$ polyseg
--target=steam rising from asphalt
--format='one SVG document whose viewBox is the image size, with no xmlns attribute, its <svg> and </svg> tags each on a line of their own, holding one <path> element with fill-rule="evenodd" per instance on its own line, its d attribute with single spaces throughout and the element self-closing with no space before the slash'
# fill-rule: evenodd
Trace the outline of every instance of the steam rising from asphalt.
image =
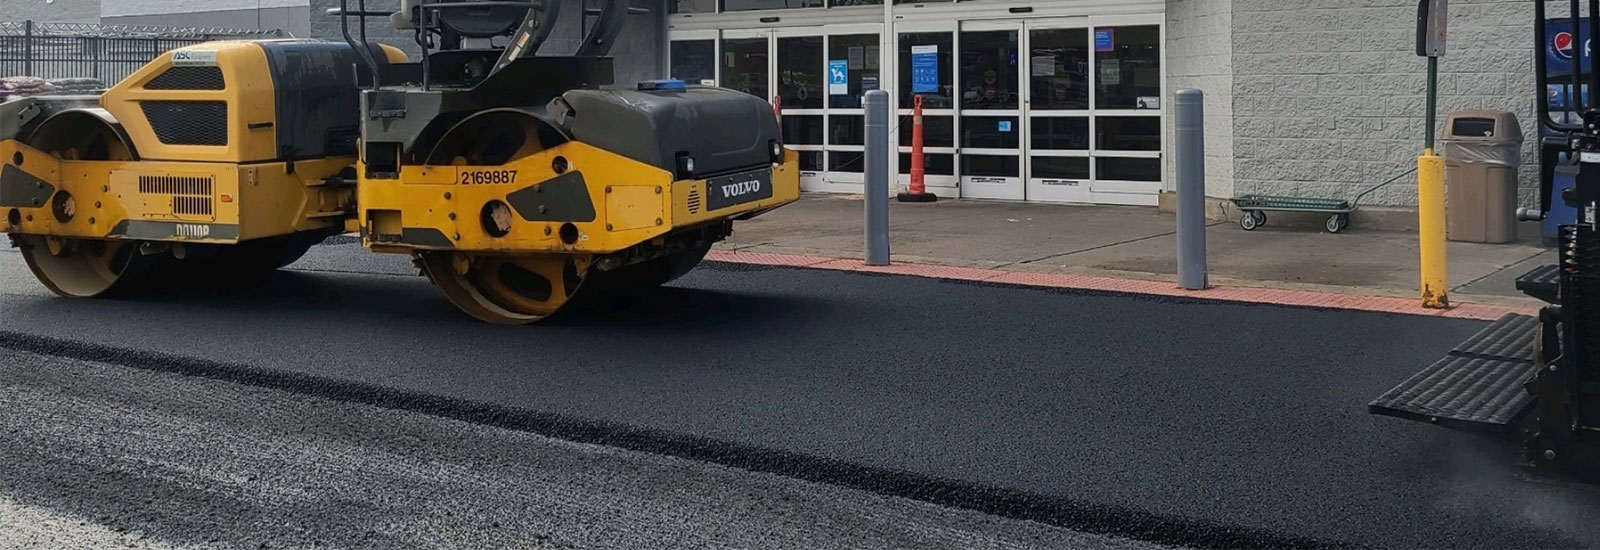
<svg viewBox="0 0 1600 550">
<path fill-rule="evenodd" d="M 1454 510 L 1482 519 L 1473 525 L 1462 525 L 1462 530 L 1484 530 L 1527 529 L 1529 525 L 1548 533 L 1554 532 L 1571 541 L 1573 547 L 1600 548 L 1600 531 L 1594 528 L 1595 517 L 1600 517 L 1600 489 L 1570 481 L 1546 479 L 1533 475 L 1532 470 L 1521 466 L 1520 448 L 1517 444 L 1452 432 L 1437 448 L 1440 457 L 1437 475 L 1444 476 L 1452 481 L 1453 490 L 1443 495 L 1438 503 L 1440 507 Z M 1507 510 L 1515 510 L 1521 517 L 1503 517 Z"/>
</svg>

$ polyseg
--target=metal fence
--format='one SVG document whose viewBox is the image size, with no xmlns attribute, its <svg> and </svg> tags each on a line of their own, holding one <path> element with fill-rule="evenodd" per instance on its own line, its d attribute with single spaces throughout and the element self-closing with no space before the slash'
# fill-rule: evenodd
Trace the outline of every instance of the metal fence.
<svg viewBox="0 0 1600 550">
<path fill-rule="evenodd" d="M 40 23 L 29 20 L 21 22 L 0 22 L 0 76 L 33 76 L 45 78 L 66 78 L 89 77 L 111 84 L 127 76 L 163 52 L 175 48 L 206 41 L 236 38 L 268 38 L 282 36 L 279 30 L 264 30 L 57 23 Z"/>
</svg>

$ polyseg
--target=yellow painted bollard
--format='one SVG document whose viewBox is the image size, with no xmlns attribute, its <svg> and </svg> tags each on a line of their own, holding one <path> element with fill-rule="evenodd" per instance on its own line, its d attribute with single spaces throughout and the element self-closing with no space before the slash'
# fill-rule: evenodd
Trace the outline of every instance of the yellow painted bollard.
<svg viewBox="0 0 1600 550">
<path fill-rule="evenodd" d="M 1426 308 L 1448 308 L 1448 272 L 1447 265 L 1444 176 L 1444 160 L 1429 147 L 1418 159 L 1418 203 L 1420 250 L 1421 294 L 1422 305 Z"/>
</svg>

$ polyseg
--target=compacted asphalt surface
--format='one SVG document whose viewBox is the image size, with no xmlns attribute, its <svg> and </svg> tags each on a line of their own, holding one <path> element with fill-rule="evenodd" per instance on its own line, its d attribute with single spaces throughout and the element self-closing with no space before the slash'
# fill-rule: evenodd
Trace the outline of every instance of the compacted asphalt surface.
<svg viewBox="0 0 1600 550">
<path fill-rule="evenodd" d="M 1600 513 L 1600 491 L 1519 479 L 1514 447 L 1401 420 L 1367 415 L 1365 403 L 1437 358 L 1486 323 L 1402 315 L 1163 299 L 792 268 L 708 264 L 660 291 L 591 302 L 531 328 L 482 325 L 455 311 L 403 257 L 374 255 L 345 240 L 322 246 L 260 288 L 240 294 L 173 290 L 109 300 L 67 300 L 47 296 L 12 250 L 0 254 L 0 346 L 103 364 L 191 374 L 693 460 L 1147 542 L 1199 546 L 1353 545 L 1411 547 L 1535 547 L 1600 545 L 1591 519 Z"/>
</svg>

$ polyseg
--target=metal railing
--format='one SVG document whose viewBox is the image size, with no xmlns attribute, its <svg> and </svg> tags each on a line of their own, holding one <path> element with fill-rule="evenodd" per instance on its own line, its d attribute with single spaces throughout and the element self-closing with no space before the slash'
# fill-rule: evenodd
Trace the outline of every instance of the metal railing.
<svg viewBox="0 0 1600 550">
<path fill-rule="evenodd" d="M 285 34 L 275 29 L 269 30 L 85 24 L 71 23 L 42 23 L 29 20 L 20 22 L 0 22 L 0 76 L 32 76 L 46 78 L 96 78 L 110 85 L 122 79 L 167 50 L 201 42 L 224 39 L 281 37 Z"/>
</svg>

